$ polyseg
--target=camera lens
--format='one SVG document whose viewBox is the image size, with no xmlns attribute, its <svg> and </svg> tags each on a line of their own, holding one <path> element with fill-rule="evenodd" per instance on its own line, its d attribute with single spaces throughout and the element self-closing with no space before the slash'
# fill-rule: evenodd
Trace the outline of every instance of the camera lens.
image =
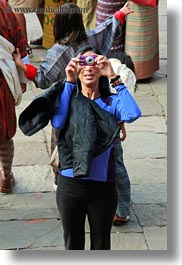
<svg viewBox="0 0 182 265">
<path fill-rule="evenodd" d="M 93 56 L 87 56 L 85 62 L 86 60 L 86 64 L 89 65 L 93 65 L 95 60 Z"/>
</svg>

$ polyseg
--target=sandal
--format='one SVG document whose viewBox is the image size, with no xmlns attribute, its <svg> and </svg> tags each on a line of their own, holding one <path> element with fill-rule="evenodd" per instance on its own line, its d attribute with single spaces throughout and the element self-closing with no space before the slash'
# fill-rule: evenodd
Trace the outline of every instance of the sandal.
<svg viewBox="0 0 182 265">
<path fill-rule="evenodd" d="M 123 217 L 119 217 L 116 213 L 114 217 L 113 224 L 115 226 L 120 226 L 127 223 L 130 219 L 130 217 L 129 216 Z"/>
<path fill-rule="evenodd" d="M 0 192 L 3 193 L 11 193 L 13 190 L 13 188 L 15 184 L 15 179 L 13 173 L 11 172 L 8 178 L 9 179 L 6 179 L 2 171 L 0 171 Z"/>
</svg>

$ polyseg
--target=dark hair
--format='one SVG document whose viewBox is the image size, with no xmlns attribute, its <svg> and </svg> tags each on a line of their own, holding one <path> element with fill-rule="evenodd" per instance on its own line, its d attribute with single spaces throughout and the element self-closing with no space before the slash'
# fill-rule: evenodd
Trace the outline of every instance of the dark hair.
<svg viewBox="0 0 182 265">
<path fill-rule="evenodd" d="M 80 43 L 85 40 L 87 39 L 87 37 L 84 26 L 83 22 L 82 15 L 80 8 L 75 4 L 71 3 L 67 3 L 59 7 L 60 14 L 58 12 L 55 16 L 53 31 L 55 42 L 66 45 L 70 44 L 74 42 Z"/>
<path fill-rule="evenodd" d="M 121 63 L 124 64 L 129 68 L 135 73 L 135 69 L 134 64 L 130 56 L 130 55 L 127 54 L 123 52 L 121 52 L 120 57 Z"/>
<path fill-rule="evenodd" d="M 77 56 L 80 52 L 81 55 L 87 52 L 88 51 L 92 51 L 97 54 L 102 55 L 102 53 L 100 51 L 93 47 L 89 46 L 85 46 L 81 47 L 77 52 Z"/>
<path fill-rule="evenodd" d="M 102 97 L 106 97 L 111 95 L 112 94 L 110 90 L 109 81 L 107 77 L 105 76 L 101 76 L 99 79 L 99 90 Z M 77 56 L 80 52 L 80 54 L 83 54 L 87 52 L 88 51 L 92 51 L 97 54 L 99 55 L 103 55 L 102 54 L 100 51 L 93 47 L 89 46 L 85 46 L 81 48 L 77 51 Z M 81 84 L 79 79 L 78 81 L 78 85 L 81 91 Z"/>
</svg>

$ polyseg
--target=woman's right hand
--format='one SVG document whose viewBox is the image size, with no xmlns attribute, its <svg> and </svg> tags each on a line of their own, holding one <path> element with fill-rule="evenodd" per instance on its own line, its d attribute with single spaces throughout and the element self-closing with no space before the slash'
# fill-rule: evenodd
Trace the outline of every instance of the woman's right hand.
<svg viewBox="0 0 182 265">
<path fill-rule="evenodd" d="M 66 78 L 68 82 L 75 83 L 78 77 L 77 69 L 78 67 L 79 60 L 77 57 L 72 59 L 71 60 L 65 69 L 66 74 Z"/>
</svg>

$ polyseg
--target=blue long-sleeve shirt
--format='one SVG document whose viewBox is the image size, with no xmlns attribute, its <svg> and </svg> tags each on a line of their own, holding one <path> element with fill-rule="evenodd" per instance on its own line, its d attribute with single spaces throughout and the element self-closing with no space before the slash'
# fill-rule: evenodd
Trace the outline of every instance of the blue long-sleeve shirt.
<svg viewBox="0 0 182 265">
<path fill-rule="evenodd" d="M 134 121 L 141 116 L 141 112 L 135 100 L 128 90 L 124 84 L 122 84 L 115 87 L 117 94 L 113 94 L 107 97 L 108 98 L 99 97 L 95 99 L 95 102 L 103 109 L 110 112 L 114 115 L 117 122 L 122 121 L 128 123 L 130 123 Z M 51 121 L 52 126 L 55 128 L 60 130 L 64 128 L 65 122 L 67 117 L 71 95 L 73 91 L 76 87 L 76 84 L 71 83 L 66 81 L 64 89 L 60 95 L 59 101 L 59 105 L 55 111 L 54 115 Z"/>
<path fill-rule="evenodd" d="M 95 99 L 95 102 L 103 109 L 112 113 L 114 116 L 117 122 L 124 121 L 122 122 L 130 123 L 134 121 L 141 116 L 141 112 L 135 100 L 127 89 L 125 85 L 122 84 L 115 87 L 118 94 L 113 94 L 107 97 L 99 97 Z M 60 130 L 64 128 L 68 112 L 71 95 L 76 86 L 77 85 L 66 81 L 64 89 L 60 95 L 58 108 L 56 110 L 51 122 L 53 127 Z M 93 158 L 92 165 L 89 176 L 81 179 L 85 179 L 99 181 L 108 181 L 108 163 L 112 147 L 111 147 L 103 153 L 97 157 Z M 73 177 L 73 168 L 68 169 L 60 171 L 61 175 L 68 177 Z"/>
</svg>

